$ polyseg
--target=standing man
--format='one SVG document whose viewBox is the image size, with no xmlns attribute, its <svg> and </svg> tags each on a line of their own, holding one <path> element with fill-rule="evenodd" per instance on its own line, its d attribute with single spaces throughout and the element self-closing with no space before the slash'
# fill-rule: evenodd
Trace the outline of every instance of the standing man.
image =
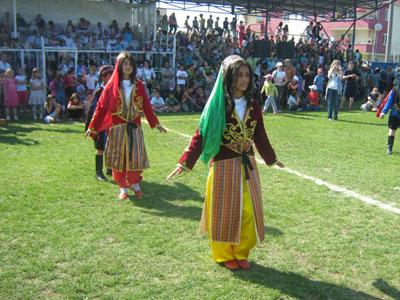
<svg viewBox="0 0 400 300">
<path fill-rule="evenodd" d="M 279 61 L 276 65 L 276 70 L 272 73 L 273 79 L 274 77 L 274 82 L 278 91 L 277 104 L 279 113 L 281 111 L 281 109 L 285 108 L 286 102 L 285 96 L 286 94 L 286 85 L 288 82 L 286 75 L 286 74 L 283 70 L 283 63 Z"/>
</svg>

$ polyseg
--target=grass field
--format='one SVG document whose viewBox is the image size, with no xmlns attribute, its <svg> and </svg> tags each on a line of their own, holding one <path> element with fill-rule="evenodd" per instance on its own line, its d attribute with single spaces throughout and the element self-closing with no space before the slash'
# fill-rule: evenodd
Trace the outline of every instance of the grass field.
<svg viewBox="0 0 400 300">
<path fill-rule="evenodd" d="M 163 135 L 144 126 L 146 143 L 151 166 L 146 172 L 142 187 L 145 194 L 144 199 L 121 202 L 116 198 L 118 188 L 112 183 L 100 183 L 94 179 L 94 147 L 90 140 L 84 140 L 82 123 L 64 123 L 50 126 L 26 121 L 0 128 L 0 299 L 262 299 L 400 299 L 400 215 L 365 203 L 286 172 L 260 165 L 266 225 L 266 241 L 251 252 L 252 270 L 231 272 L 213 263 L 206 238 L 196 235 L 201 213 L 207 170 L 200 161 L 192 172 L 166 183 L 165 177 L 174 167 L 181 153 L 188 143 L 188 138 L 173 132 Z M 386 156 L 387 123 L 370 114 L 344 112 L 338 122 L 327 122 L 326 113 L 299 113 L 265 117 L 267 132 L 280 160 L 290 168 L 400 208 L 400 135 L 395 142 L 394 153 L 391 157 Z M 174 131 L 190 135 L 195 131 L 199 115 L 161 115 L 161 123 Z"/>
</svg>

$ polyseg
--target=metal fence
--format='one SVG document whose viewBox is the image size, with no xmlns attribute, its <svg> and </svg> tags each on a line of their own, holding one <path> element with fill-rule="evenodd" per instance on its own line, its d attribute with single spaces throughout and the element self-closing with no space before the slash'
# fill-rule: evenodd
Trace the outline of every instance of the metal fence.
<svg viewBox="0 0 400 300">
<path fill-rule="evenodd" d="M 39 68 L 42 74 L 42 78 L 46 80 L 48 69 L 59 70 L 63 64 L 67 63 L 75 68 L 75 73 L 78 73 L 78 66 L 93 63 L 98 66 L 102 64 L 114 64 L 116 56 L 122 51 L 88 50 L 58 48 L 44 47 L 41 49 L 5 49 L 0 48 L 0 52 L 4 53 L 8 53 L 9 62 L 14 69 L 17 69 L 22 67 L 29 72 L 34 68 Z M 146 59 L 152 62 L 154 70 L 155 70 L 157 74 L 167 61 L 175 68 L 176 56 L 176 52 L 146 51 L 126 51 L 133 55 L 138 62 L 144 61 Z"/>
</svg>

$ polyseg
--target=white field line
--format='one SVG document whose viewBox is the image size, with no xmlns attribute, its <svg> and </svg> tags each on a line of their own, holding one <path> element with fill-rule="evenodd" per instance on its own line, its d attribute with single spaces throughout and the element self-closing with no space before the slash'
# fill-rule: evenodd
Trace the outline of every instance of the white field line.
<svg viewBox="0 0 400 300">
<path fill-rule="evenodd" d="M 324 186 L 330 190 L 334 192 L 342 193 L 344 196 L 353 198 L 368 204 L 376 206 L 383 209 L 400 215 L 400 208 L 395 207 L 389 204 L 384 203 L 380 201 L 364 195 L 362 195 L 356 192 L 340 186 L 333 184 L 312 176 L 303 173 L 287 167 L 283 168 L 275 167 L 277 169 L 297 176 L 310 181 L 320 186 Z M 172 129 L 166 128 L 168 131 L 189 139 L 193 136 L 186 134 L 182 133 Z M 256 159 L 257 163 L 264 164 L 264 161 L 260 160 L 261 159 Z"/>
</svg>

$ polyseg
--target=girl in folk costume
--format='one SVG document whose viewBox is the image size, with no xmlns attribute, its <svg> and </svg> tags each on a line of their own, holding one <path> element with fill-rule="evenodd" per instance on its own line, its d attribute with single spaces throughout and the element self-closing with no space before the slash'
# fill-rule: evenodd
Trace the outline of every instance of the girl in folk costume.
<svg viewBox="0 0 400 300">
<path fill-rule="evenodd" d="M 167 180 L 184 171 L 192 170 L 199 156 L 206 164 L 211 163 L 207 183 L 205 200 L 199 232 L 208 234 L 213 258 L 215 262 L 222 263 L 229 269 L 249 269 L 250 265 L 248 261 L 249 252 L 256 244 L 257 240 L 262 241 L 264 237 L 264 231 L 263 208 L 260 183 L 253 147 L 254 145 L 267 165 L 276 165 L 280 167 L 285 167 L 278 160 L 265 132 L 261 109 L 255 100 L 251 99 L 252 91 L 252 71 L 250 65 L 239 56 L 231 55 L 224 60 L 220 69 L 217 81 L 201 116 L 198 130 L 192 138 L 189 146 L 180 158 L 178 166 L 167 178 Z"/>
<path fill-rule="evenodd" d="M 134 191 L 137 198 L 141 198 L 143 194 L 139 184 L 142 178 L 141 174 L 144 169 L 149 168 L 149 164 L 145 147 L 144 142 L 143 132 L 141 128 L 141 113 L 143 112 L 151 128 L 155 127 L 162 133 L 166 132 L 165 128 L 160 125 L 158 120 L 153 111 L 144 87 L 143 83 L 135 78 L 136 72 L 136 65 L 133 57 L 128 52 L 123 52 L 118 55 L 116 65 L 113 73 L 109 81 L 105 87 L 101 95 L 91 122 L 86 133 L 86 137 L 90 135 L 94 138 L 99 132 L 109 128 L 109 132 L 105 152 L 105 159 L 107 168 L 112 168 L 113 178 L 120 188 L 119 199 L 123 200 L 127 198 L 128 188 L 131 187 Z"/>
</svg>

